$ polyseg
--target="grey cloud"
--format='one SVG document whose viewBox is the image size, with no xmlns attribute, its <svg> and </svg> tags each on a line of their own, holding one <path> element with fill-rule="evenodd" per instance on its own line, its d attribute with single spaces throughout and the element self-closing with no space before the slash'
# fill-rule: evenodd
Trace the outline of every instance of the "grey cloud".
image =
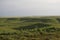
<svg viewBox="0 0 60 40">
<path fill-rule="evenodd" d="M 60 12 L 59 11 L 60 11 L 60 4 L 59 4 L 59 1 L 57 1 L 55 4 L 54 0 L 53 1 L 52 0 L 50 1 L 50 0 L 0 0 L 0 16 L 32 16 L 32 15 L 40 15 L 40 16 L 44 16 L 44 15 L 60 15 L 60 14 L 59 14 Z M 50 1 L 50 2 L 47 1 Z M 51 1 L 52 1 L 52 2 Z M 51 3 L 50 2 L 51 2 Z"/>
</svg>

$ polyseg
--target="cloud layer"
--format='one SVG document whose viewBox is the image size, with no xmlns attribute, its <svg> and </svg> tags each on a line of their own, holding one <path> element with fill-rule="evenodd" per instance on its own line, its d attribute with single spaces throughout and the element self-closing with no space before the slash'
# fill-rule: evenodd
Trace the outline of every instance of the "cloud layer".
<svg viewBox="0 0 60 40">
<path fill-rule="evenodd" d="M 0 0 L 0 16 L 33 16 L 31 15 L 37 16 L 38 15 L 43 16 L 47 15 L 45 16 L 50 15 L 60 15 L 60 0 Z"/>
</svg>

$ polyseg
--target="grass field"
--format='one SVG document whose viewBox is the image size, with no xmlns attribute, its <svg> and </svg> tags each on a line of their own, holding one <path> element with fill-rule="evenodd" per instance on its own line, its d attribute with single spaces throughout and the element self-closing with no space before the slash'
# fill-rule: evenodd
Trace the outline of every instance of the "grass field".
<svg viewBox="0 0 60 40">
<path fill-rule="evenodd" d="M 60 17 L 56 17 L 58 16 L 54 17 L 50 16 L 52 17 L 28 17 L 14 18 L 0 18 L 0 40 L 60 40 Z"/>
</svg>

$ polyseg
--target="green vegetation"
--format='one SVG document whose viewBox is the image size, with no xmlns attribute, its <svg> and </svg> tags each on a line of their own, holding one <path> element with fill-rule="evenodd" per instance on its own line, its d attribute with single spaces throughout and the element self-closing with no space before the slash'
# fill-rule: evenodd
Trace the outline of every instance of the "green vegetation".
<svg viewBox="0 0 60 40">
<path fill-rule="evenodd" d="M 33 17 L 23 17 L 21 18 L 0 18 L 0 40 L 60 40 L 60 18 L 58 17 L 35 17 L 37 18 Z"/>
</svg>

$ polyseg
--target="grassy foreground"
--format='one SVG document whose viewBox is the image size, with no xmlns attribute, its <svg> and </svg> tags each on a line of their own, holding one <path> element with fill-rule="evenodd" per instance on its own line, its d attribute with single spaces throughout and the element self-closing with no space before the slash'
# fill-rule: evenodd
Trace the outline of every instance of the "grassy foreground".
<svg viewBox="0 0 60 40">
<path fill-rule="evenodd" d="M 60 17 L 22 17 L 20 18 L 0 18 L 0 40 L 60 40 Z"/>
</svg>

